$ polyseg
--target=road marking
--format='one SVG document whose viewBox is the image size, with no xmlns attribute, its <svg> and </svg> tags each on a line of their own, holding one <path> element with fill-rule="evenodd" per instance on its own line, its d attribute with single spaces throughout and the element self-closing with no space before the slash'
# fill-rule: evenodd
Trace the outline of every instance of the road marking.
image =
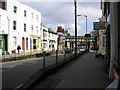
<svg viewBox="0 0 120 90">
<path fill-rule="evenodd" d="M 33 59 L 42 59 L 40 58 L 30 58 L 32 59 L 21 60 L 8 62 L 0 63 L 1 64 L 5 64 L 17 62 L 25 61 L 29 61 Z"/>
<path fill-rule="evenodd" d="M 22 84 L 18 86 L 14 89 L 12 90 L 17 90 L 24 85 Z"/>
</svg>

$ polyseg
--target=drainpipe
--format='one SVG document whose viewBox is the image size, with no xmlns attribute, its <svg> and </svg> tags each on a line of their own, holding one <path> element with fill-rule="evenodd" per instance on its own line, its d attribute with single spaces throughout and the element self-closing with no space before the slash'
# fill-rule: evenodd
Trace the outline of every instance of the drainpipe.
<svg viewBox="0 0 120 90">
<path fill-rule="evenodd" d="M 8 22 L 8 41 L 9 41 L 10 35 L 10 20 L 7 16 Z M 9 43 L 11 42 L 8 42 L 7 41 L 8 47 L 8 52 L 11 53 L 9 49 L 10 45 Z"/>
<path fill-rule="evenodd" d="M 116 53 L 115 51 L 117 50 L 115 50 L 116 44 L 116 33 L 115 35 L 117 28 L 116 24 L 117 26 L 117 20 L 116 22 L 117 18 L 117 9 L 116 2 L 112 2 L 111 4 L 110 2 L 110 30 L 111 44 L 111 50 L 110 54 L 111 52 L 110 60 L 110 64 L 109 75 L 109 79 L 112 80 L 113 80 L 113 67 Z"/>
</svg>

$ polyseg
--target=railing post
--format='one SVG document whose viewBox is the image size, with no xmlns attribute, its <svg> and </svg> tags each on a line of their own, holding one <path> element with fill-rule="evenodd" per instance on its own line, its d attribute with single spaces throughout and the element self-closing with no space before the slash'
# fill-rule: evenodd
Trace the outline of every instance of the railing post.
<svg viewBox="0 0 120 90">
<path fill-rule="evenodd" d="M 71 46 L 70 48 L 70 59 L 71 57 Z"/>
<path fill-rule="evenodd" d="M 43 71 L 45 68 L 45 50 L 43 53 Z"/>
<path fill-rule="evenodd" d="M 26 60 L 25 53 L 25 49 L 24 52 L 24 57 Z"/>
<path fill-rule="evenodd" d="M 64 49 L 64 58 L 66 61 L 66 49 Z"/>
<path fill-rule="evenodd" d="M 76 55 L 75 52 L 75 47 L 74 50 L 74 57 Z"/>
<path fill-rule="evenodd" d="M 16 59 L 16 48 L 15 50 L 15 61 Z"/>
<path fill-rule="evenodd" d="M 4 61 L 6 57 L 6 51 L 4 51 Z"/>
<path fill-rule="evenodd" d="M 58 64 L 58 50 L 56 50 L 56 64 Z"/>
</svg>

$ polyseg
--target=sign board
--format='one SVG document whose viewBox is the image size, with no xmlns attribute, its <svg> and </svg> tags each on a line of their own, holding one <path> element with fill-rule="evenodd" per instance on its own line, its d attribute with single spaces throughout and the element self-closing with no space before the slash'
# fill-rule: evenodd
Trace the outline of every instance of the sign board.
<svg viewBox="0 0 120 90">
<path fill-rule="evenodd" d="M 95 30 L 106 29 L 105 24 L 105 22 L 93 22 L 94 31 Z"/>
</svg>

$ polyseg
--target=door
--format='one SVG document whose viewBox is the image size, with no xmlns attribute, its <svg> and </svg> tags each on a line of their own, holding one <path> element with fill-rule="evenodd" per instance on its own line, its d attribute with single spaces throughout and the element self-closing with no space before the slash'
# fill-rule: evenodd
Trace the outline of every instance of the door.
<svg viewBox="0 0 120 90">
<path fill-rule="evenodd" d="M 33 39 L 33 49 L 36 49 L 36 39 Z"/>
<path fill-rule="evenodd" d="M 0 55 L 2 55 L 3 44 L 3 40 L 0 39 Z"/>
</svg>

